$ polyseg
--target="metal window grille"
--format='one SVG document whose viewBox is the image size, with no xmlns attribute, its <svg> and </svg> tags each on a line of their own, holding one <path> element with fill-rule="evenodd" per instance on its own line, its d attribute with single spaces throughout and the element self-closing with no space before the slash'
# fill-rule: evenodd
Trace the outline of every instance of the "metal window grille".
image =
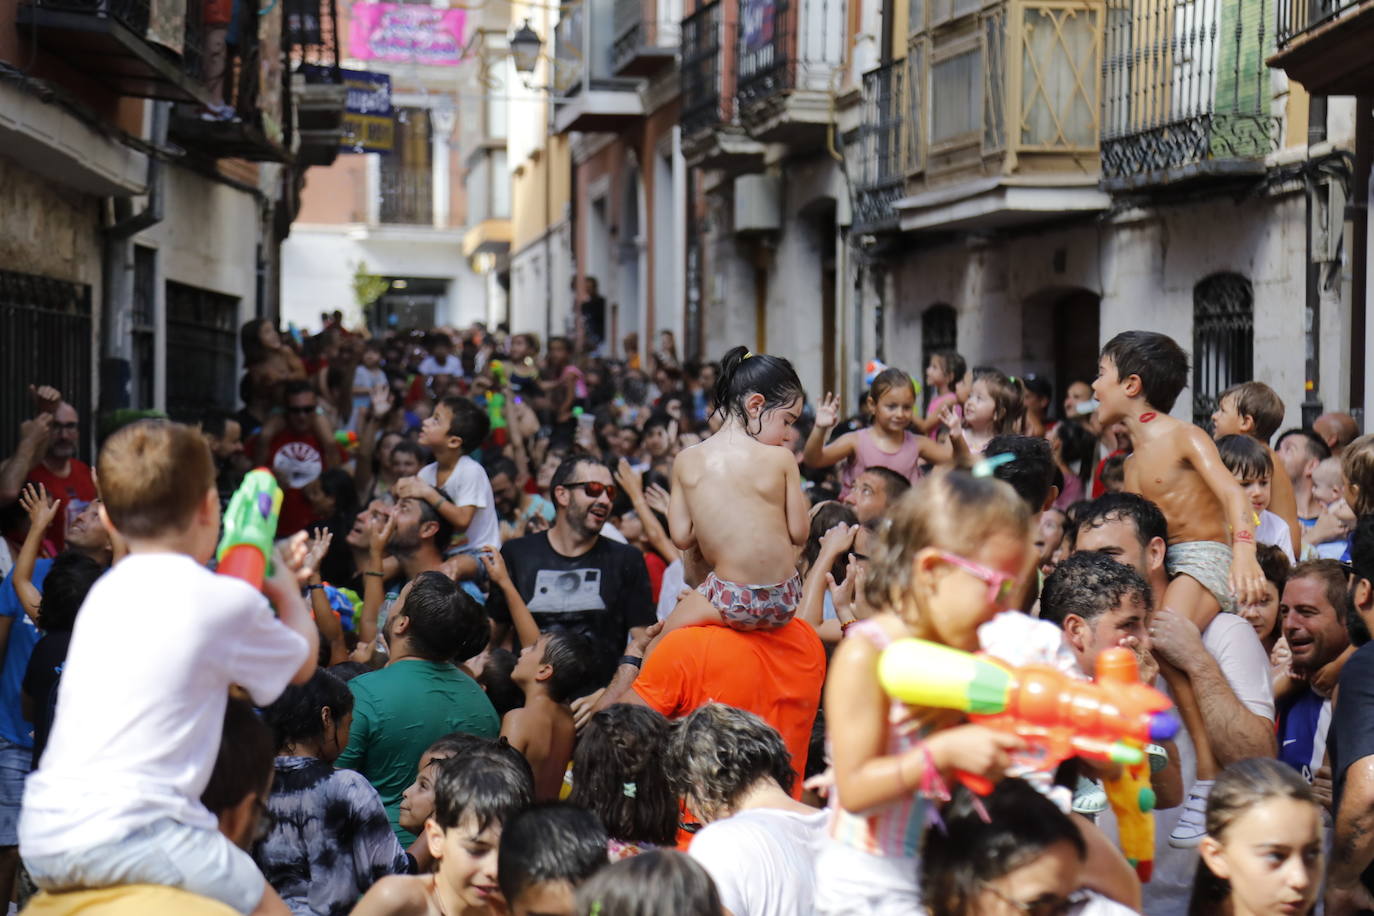
<svg viewBox="0 0 1374 916">
<path fill-rule="evenodd" d="M 132 407 L 139 409 L 150 409 L 155 407 L 156 320 L 155 311 L 156 279 L 156 250 L 140 245 L 134 248 L 134 283 L 132 309 Z"/>
<path fill-rule="evenodd" d="M 232 410 L 237 400 L 236 369 L 238 298 L 171 281 L 166 282 L 167 345 L 167 412 L 175 418 L 196 418 L 209 408 Z"/>
<path fill-rule="evenodd" d="M 693 136 L 721 122 L 722 118 L 721 93 L 721 23 L 722 9 L 720 0 L 716 0 L 699 8 L 683 20 L 681 34 L 681 109 L 680 122 L 684 136 Z"/>
<path fill-rule="evenodd" d="M 27 385 L 44 383 L 60 389 L 66 401 L 76 407 L 83 423 L 81 456 L 89 459 L 90 419 L 92 412 L 92 341 L 91 286 L 41 276 L 0 270 L 0 337 L 6 354 L 0 361 L 0 455 L 11 455 L 19 439 L 21 423 L 33 415 Z"/>
<path fill-rule="evenodd" d="M 1277 0 L 1277 45 L 1280 50 L 1315 29 L 1346 14 L 1362 5 L 1362 0 Z"/>
<path fill-rule="evenodd" d="M 789 51 L 796 43 L 796 9 L 790 0 L 741 0 L 738 33 L 738 97 L 742 109 L 794 86 L 794 62 Z"/>
<path fill-rule="evenodd" d="M 870 232 L 896 228 L 895 202 L 902 194 L 905 176 L 904 145 L 907 131 L 903 117 L 906 66 L 905 61 L 896 60 L 863 74 L 863 107 L 861 121 L 853 147 L 858 157 L 854 221 L 855 231 Z"/>
<path fill-rule="evenodd" d="M 1250 280 L 1238 274 L 1220 273 L 1207 277 L 1194 287 L 1193 382 L 1193 406 L 1194 422 L 1206 427 L 1217 406 L 1220 393 L 1233 385 L 1253 378 L 1253 290 Z"/>
<path fill-rule="evenodd" d="M 431 148 L 431 122 L 429 109 L 409 108 L 400 110 L 397 120 L 398 150 L 381 158 L 380 183 L 380 223 L 428 225 L 433 223 L 433 190 Z"/>
<path fill-rule="evenodd" d="M 921 370 L 929 365 L 931 357 L 938 352 L 957 349 L 957 313 L 951 305 L 938 303 L 928 307 L 921 316 L 922 345 Z M 925 405 L 928 406 L 933 395 L 931 390 L 924 391 Z"/>
</svg>

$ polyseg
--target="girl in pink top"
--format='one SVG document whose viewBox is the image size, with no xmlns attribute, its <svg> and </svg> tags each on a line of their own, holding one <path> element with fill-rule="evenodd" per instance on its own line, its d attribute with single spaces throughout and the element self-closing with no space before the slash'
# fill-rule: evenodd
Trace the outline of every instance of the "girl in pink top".
<svg viewBox="0 0 1374 916">
<path fill-rule="evenodd" d="M 817 410 L 815 425 L 806 443 L 804 460 L 808 467 L 817 468 L 829 467 L 843 461 L 841 501 L 847 496 L 855 480 L 868 468 L 878 466 L 887 467 L 915 482 L 920 476 L 920 463 L 945 463 L 953 457 L 952 447 L 911 432 L 915 392 L 911 376 L 896 368 L 884 370 L 873 380 L 866 404 L 873 417 L 872 426 L 843 436 L 827 445 L 824 439 L 837 422 L 839 402 L 835 394 L 828 394 Z"/>
<path fill-rule="evenodd" d="M 961 411 L 963 403 L 968 399 L 971 381 L 968 374 L 966 361 L 961 354 L 951 350 L 933 353 L 925 370 L 926 386 L 936 393 L 928 407 L 925 418 L 913 418 L 913 427 L 918 432 L 938 438 L 937 433 L 944 424 L 941 417 L 947 408 L 954 407 L 956 411 Z"/>
</svg>

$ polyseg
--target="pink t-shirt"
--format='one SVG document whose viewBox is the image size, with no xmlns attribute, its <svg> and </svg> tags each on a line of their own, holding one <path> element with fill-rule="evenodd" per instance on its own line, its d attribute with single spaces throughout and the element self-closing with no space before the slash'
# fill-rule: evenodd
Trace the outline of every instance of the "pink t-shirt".
<svg viewBox="0 0 1374 916">
<path fill-rule="evenodd" d="M 840 495 L 841 500 L 846 498 L 859 476 L 871 467 L 884 467 L 896 472 L 914 483 L 921 477 L 920 458 L 920 438 L 909 430 L 905 434 L 901 448 L 895 453 L 886 452 L 878 446 L 871 427 L 857 431 L 854 453 L 845 463 L 841 477 L 842 487 Z"/>
</svg>

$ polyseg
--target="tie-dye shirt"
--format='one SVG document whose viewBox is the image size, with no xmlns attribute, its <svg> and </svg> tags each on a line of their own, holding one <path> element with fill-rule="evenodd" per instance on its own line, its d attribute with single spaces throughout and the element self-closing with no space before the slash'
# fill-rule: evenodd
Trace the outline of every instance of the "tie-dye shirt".
<svg viewBox="0 0 1374 916">
<path fill-rule="evenodd" d="M 267 808 L 270 831 L 254 848 L 253 856 L 266 878 L 294 914 L 325 916 L 349 913 L 363 893 L 382 876 L 407 873 L 409 860 L 396 838 L 376 790 L 361 774 L 350 770 L 336 770 L 329 762 L 313 757 L 277 757 L 275 763 L 275 777 Z"/>
</svg>

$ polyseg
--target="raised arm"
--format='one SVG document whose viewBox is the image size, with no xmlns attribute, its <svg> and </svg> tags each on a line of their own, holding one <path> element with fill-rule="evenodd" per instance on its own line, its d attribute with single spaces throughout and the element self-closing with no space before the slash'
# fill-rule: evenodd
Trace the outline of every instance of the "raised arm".
<svg viewBox="0 0 1374 916">
<path fill-rule="evenodd" d="M 383 523 L 374 518 L 369 525 L 369 559 L 363 572 L 364 582 L 364 602 L 362 616 L 358 628 L 358 643 L 350 659 L 365 664 L 370 664 L 375 653 L 377 633 L 377 622 L 385 595 L 385 579 L 384 562 L 386 545 L 395 531 L 395 519 L 389 515 Z"/>
<path fill-rule="evenodd" d="M 1230 583 L 1239 604 L 1263 602 L 1266 580 L 1256 558 L 1255 527 L 1256 523 L 1255 512 L 1243 490 L 1221 460 L 1215 443 L 1202 429 L 1189 425 L 1184 431 L 1187 458 L 1223 507 L 1231 529 L 1233 557 L 1231 568 Z"/>
<path fill-rule="evenodd" d="M 280 622 L 300 635 L 307 643 L 308 651 L 305 659 L 291 680 L 291 684 L 303 684 L 311 678 L 318 664 L 319 636 L 315 623 L 301 596 L 301 583 L 313 572 L 305 563 L 308 551 L 304 532 L 300 532 L 275 550 L 273 575 L 264 585 L 264 592 L 275 608 Z"/>
<path fill-rule="evenodd" d="M 441 489 L 426 483 L 416 476 L 399 479 L 393 487 L 393 491 L 397 499 L 413 498 L 427 503 L 460 533 L 465 532 L 475 516 L 477 509 L 475 505 L 458 506 L 452 502 Z"/>
<path fill-rule="evenodd" d="M 671 563 L 680 557 L 679 551 L 663 527 L 649 502 L 643 487 L 641 476 L 633 470 L 626 459 L 621 458 L 615 472 L 615 478 L 628 497 L 643 526 L 645 536 L 653 548 L 666 562 Z"/>
<path fill-rule="evenodd" d="M 347 660 L 348 652 L 345 644 L 342 624 L 329 602 L 320 573 L 320 566 L 332 542 L 332 534 L 328 529 L 315 528 L 309 546 L 309 552 L 305 562 L 310 572 L 307 581 L 307 587 L 312 612 L 319 637 L 329 649 L 328 664 L 333 665 Z"/>
<path fill-rule="evenodd" d="M 13 454 L 0 465 L 0 506 L 6 506 L 17 500 L 30 471 L 37 466 L 46 450 L 53 420 L 52 413 L 41 413 L 32 419 L 22 423 L 20 429 L 20 440 Z"/>
<path fill-rule="evenodd" d="M 13 582 L 15 591 L 27 615 L 36 625 L 42 597 L 41 593 L 32 583 L 37 556 L 45 534 L 61 507 L 62 500 L 51 500 L 44 486 L 30 484 L 25 486 L 20 497 L 20 505 L 29 516 L 30 526 L 13 571 Z"/>
<path fill-rule="evenodd" d="M 526 603 L 511 579 L 503 555 L 488 545 L 481 550 L 480 558 L 493 585 L 500 589 L 507 605 L 517 638 L 522 648 L 534 645 L 539 639 L 540 631 Z"/>
<path fill-rule="evenodd" d="M 835 562 L 852 547 L 857 527 L 841 522 L 827 531 L 821 540 L 818 555 L 805 577 L 803 584 L 802 597 L 796 614 L 819 630 L 823 622 L 824 610 L 824 596 L 828 587 L 828 577 Z"/>
<path fill-rule="evenodd" d="M 854 434 L 846 434 L 834 442 L 826 443 L 826 438 L 838 421 L 839 399 L 835 394 L 829 392 L 817 407 L 815 423 L 806 443 L 802 459 L 809 468 L 823 468 L 832 466 L 853 455 L 855 444 Z"/>
</svg>

